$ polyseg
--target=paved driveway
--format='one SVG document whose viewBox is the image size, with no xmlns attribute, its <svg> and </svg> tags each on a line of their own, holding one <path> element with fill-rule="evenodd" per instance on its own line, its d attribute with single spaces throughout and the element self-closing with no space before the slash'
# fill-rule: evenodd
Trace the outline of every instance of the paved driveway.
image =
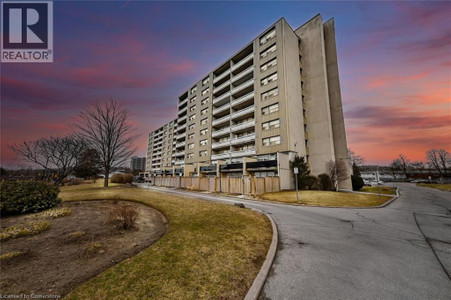
<svg viewBox="0 0 451 300">
<path fill-rule="evenodd" d="M 249 207 L 257 208 L 271 215 L 279 228 L 279 249 L 270 275 L 264 287 L 263 295 L 270 299 L 451 299 L 451 281 L 448 274 L 451 274 L 451 193 L 425 188 L 417 187 L 412 184 L 401 184 L 401 197 L 387 207 L 379 209 L 352 209 L 303 207 L 243 200 L 226 197 L 218 197 L 209 194 L 172 190 L 168 192 L 186 194 L 207 200 L 245 203 Z"/>
</svg>

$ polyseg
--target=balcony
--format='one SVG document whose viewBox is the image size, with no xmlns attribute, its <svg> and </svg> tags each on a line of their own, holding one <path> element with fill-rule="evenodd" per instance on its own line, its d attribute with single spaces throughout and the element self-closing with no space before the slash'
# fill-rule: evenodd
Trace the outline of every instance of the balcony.
<svg viewBox="0 0 451 300">
<path fill-rule="evenodd" d="M 184 101 L 179 102 L 178 106 L 180 107 L 186 104 L 187 104 L 188 100 L 187 98 L 183 100 Z"/>
<path fill-rule="evenodd" d="M 255 141 L 255 133 L 254 133 L 243 136 L 239 137 L 238 137 L 232 140 L 231 143 L 233 145 L 248 143 L 252 141 Z"/>
<path fill-rule="evenodd" d="M 247 101 L 254 98 L 254 93 L 253 91 L 249 93 L 234 100 L 232 100 L 231 105 L 233 107 L 246 102 Z"/>
<path fill-rule="evenodd" d="M 217 149 L 227 147 L 231 146 L 230 145 L 230 140 L 225 140 L 227 141 L 216 142 L 212 143 L 212 149 Z"/>
<path fill-rule="evenodd" d="M 185 121 L 186 123 L 187 116 L 186 115 L 180 118 L 178 118 L 178 122 L 179 124 L 184 122 Z"/>
<path fill-rule="evenodd" d="M 230 119 L 230 115 L 227 115 L 227 116 L 219 118 L 220 119 L 213 120 L 212 125 L 213 126 L 215 126 L 223 124 L 229 123 Z"/>
<path fill-rule="evenodd" d="M 232 114 L 232 119 L 234 119 L 254 112 L 255 107 L 256 106 L 252 105 L 240 110 L 233 113 Z"/>
<path fill-rule="evenodd" d="M 180 140 L 184 138 L 185 138 L 186 134 L 184 133 L 182 133 L 175 136 L 176 140 Z"/>
<path fill-rule="evenodd" d="M 180 115 L 187 112 L 187 106 L 185 107 L 184 108 L 179 110 L 178 113 L 178 115 Z"/>
<path fill-rule="evenodd" d="M 246 88 L 254 85 L 254 80 L 253 78 L 249 80 L 232 89 L 232 94 L 235 94 L 242 90 Z"/>
<path fill-rule="evenodd" d="M 220 130 L 214 131 L 212 132 L 212 136 L 213 138 L 229 135 L 230 133 L 230 127 L 225 127 L 227 128 L 224 128 Z"/>
<path fill-rule="evenodd" d="M 174 164 L 177 165 L 183 165 L 185 161 L 183 160 L 176 160 Z"/>
<path fill-rule="evenodd" d="M 230 152 L 230 156 L 233 157 L 242 157 L 246 156 L 255 155 L 256 153 L 255 149 L 253 148 L 251 149 L 247 149 L 238 151 L 234 151 Z"/>
<path fill-rule="evenodd" d="M 215 160 L 226 159 L 230 157 L 230 156 L 229 152 L 225 153 L 217 154 L 212 154 L 211 159 L 211 160 Z"/>
<path fill-rule="evenodd" d="M 214 78 L 213 83 L 215 83 L 226 77 L 226 76 L 230 74 L 230 69 L 227 70 L 217 77 Z"/>
<path fill-rule="evenodd" d="M 248 62 L 253 59 L 254 54 L 252 53 L 250 54 L 242 59 L 242 60 L 232 66 L 232 71 L 238 68 L 244 64 Z"/>
<path fill-rule="evenodd" d="M 237 75 L 232 77 L 232 83 L 233 83 L 247 75 L 253 72 L 254 66 L 251 66 L 249 67 Z"/>
<path fill-rule="evenodd" d="M 186 124 L 184 124 L 179 126 L 178 126 L 176 131 L 178 132 L 183 130 L 186 129 Z"/>
<path fill-rule="evenodd" d="M 185 151 L 179 151 L 181 152 L 176 152 L 173 156 L 173 157 L 177 157 L 184 156 L 185 155 Z"/>
<path fill-rule="evenodd" d="M 213 104 L 220 104 L 224 103 L 228 101 L 230 96 L 231 95 L 230 91 L 229 91 L 218 97 L 213 99 Z M 223 100 L 227 100 L 227 101 L 223 101 Z"/>
<path fill-rule="evenodd" d="M 213 109 L 213 116 L 220 113 L 230 109 L 230 103 L 227 104 Z"/>
<path fill-rule="evenodd" d="M 180 142 L 182 143 L 177 143 L 176 146 L 176 148 L 184 147 L 186 143 L 187 142 Z"/>
<path fill-rule="evenodd" d="M 230 80 L 227 80 L 227 81 L 223 83 L 217 87 L 216 86 L 213 90 L 213 93 L 215 93 L 219 91 L 220 91 L 226 87 L 229 87 L 230 83 Z"/>
</svg>

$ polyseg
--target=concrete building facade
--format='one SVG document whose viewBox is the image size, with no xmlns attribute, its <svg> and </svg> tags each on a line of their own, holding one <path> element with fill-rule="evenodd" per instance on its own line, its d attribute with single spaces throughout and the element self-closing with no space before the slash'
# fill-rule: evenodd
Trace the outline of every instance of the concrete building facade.
<svg viewBox="0 0 451 300">
<path fill-rule="evenodd" d="M 295 155 L 306 156 L 312 175 L 327 173 L 326 166 L 329 161 L 344 161 L 350 177 L 339 185 L 341 189 L 351 189 L 351 171 L 347 155 L 347 145 L 342 108 L 333 19 L 325 23 L 318 15 L 294 31 L 282 18 L 179 96 L 177 118 L 149 135 L 148 160 L 146 171 L 156 174 L 182 174 L 186 176 L 220 176 L 237 177 L 245 175 L 264 176 L 279 176 L 281 189 L 294 188 L 294 180 L 288 165 Z"/>
<path fill-rule="evenodd" d="M 144 171 L 146 168 L 146 157 L 139 157 L 135 156 L 131 158 L 130 163 L 130 168 L 133 172 L 133 170 Z"/>
</svg>

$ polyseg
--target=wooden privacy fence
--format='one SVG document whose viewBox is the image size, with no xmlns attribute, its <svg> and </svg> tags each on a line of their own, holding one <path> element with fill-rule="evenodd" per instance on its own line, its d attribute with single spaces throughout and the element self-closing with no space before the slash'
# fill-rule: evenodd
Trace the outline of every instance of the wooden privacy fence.
<svg viewBox="0 0 451 300">
<path fill-rule="evenodd" d="M 264 177 L 244 176 L 243 178 L 225 177 L 221 178 L 217 177 L 163 177 L 159 176 L 157 177 L 151 177 L 152 185 L 159 186 L 178 188 L 201 191 L 229 193 L 232 194 L 257 195 L 270 192 L 276 192 L 280 191 L 280 186 L 279 177 Z"/>
</svg>

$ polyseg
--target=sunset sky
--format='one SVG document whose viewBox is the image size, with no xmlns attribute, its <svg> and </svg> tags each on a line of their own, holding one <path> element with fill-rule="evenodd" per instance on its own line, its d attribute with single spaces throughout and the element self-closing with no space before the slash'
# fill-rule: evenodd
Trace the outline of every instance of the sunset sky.
<svg viewBox="0 0 451 300">
<path fill-rule="evenodd" d="M 388 164 L 401 152 L 410 159 L 425 161 L 425 151 L 434 148 L 451 149 L 451 2 L 167 2 L 126 1 L 54 1 L 54 63 L 1 63 L 1 166 L 13 166 L 18 164 L 7 145 L 46 136 L 62 136 L 70 131 L 69 124 L 78 113 L 93 101 L 113 96 L 129 109 L 131 118 L 141 135 L 136 144 L 140 150 L 135 154 L 145 156 L 148 133 L 176 117 L 177 97 L 183 92 L 280 18 L 284 17 L 292 28 L 297 28 L 319 12 L 325 20 L 335 18 L 336 33 L 342 95 L 348 146 L 365 158 L 367 163 Z"/>
</svg>

